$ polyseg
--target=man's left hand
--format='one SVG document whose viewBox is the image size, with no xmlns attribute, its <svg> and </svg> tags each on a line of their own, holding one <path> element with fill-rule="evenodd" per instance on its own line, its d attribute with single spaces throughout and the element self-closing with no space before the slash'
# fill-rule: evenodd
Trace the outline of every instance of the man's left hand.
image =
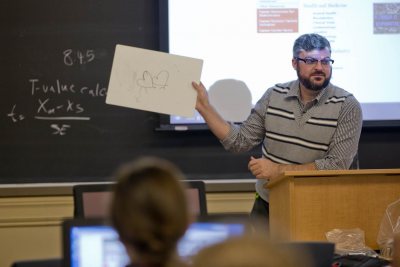
<svg viewBox="0 0 400 267">
<path fill-rule="evenodd" d="M 264 158 L 258 158 L 251 157 L 249 163 L 248 162 L 248 167 L 252 174 L 258 179 L 268 179 L 268 180 L 272 179 L 276 177 L 280 174 L 280 171 L 279 164 L 275 163 L 268 159 Z"/>
</svg>

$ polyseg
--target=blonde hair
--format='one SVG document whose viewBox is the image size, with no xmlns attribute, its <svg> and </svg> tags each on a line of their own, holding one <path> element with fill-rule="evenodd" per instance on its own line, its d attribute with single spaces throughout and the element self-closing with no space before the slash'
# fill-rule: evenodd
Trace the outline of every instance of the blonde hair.
<svg viewBox="0 0 400 267">
<path fill-rule="evenodd" d="M 117 181 L 114 191 L 111 207 L 111 220 L 119 234 L 121 240 L 128 249 L 132 249 L 137 259 L 146 265 L 159 266 L 168 266 L 168 262 L 170 262 L 176 258 L 176 247 L 179 240 L 184 234 L 190 222 L 190 217 L 187 204 L 184 186 L 181 181 L 184 177 L 180 170 L 170 162 L 157 158 L 144 158 L 122 167 L 116 174 Z"/>
<path fill-rule="evenodd" d="M 193 267 L 286 267 L 309 266 L 307 265 L 299 264 L 296 259 L 300 257 L 293 251 L 284 250 L 270 242 L 266 237 L 260 236 L 259 237 L 247 235 L 245 236 L 235 237 L 205 248 L 198 253 L 193 259 Z"/>
</svg>

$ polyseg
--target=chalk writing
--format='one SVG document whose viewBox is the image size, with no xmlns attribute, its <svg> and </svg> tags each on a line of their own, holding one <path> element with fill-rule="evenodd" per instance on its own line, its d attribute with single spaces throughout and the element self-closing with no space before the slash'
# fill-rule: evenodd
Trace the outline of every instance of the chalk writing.
<svg viewBox="0 0 400 267">
<path fill-rule="evenodd" d="M 92 62 L 95 58 L 95 54 L 93 50 L 89 50 L 83 51 L 77 50 L 75 51 L 71 49 L 66 49 L 68 50 L 63 51 L 64 59 L 64 64 L 67 66 L 72 66 L 75 64 L 79 64 L 81 65 L 86 64 Z"/>
<path fill-rule="evenodd" d="M 39 106 L 37 110 L 37 114 L 42 112 L 48 114 L 53 114 L 58 110 L 64 109 L 67 113 L 68 112 L 80 113 L 84 111 L 84 109 L 80 104 L 76 104 L 72 101 L 68 99 L 67 100 L 65 104 L 57 105 L 58 106 L 49 107 L 47 106 L 50 99 L 48 98 L 43 100 L 38 98 Z"/>
<path fill-rule="evenodd" d="M 56 130 L 52 133 L 55 135 L 60 135 L 62 136 L 66 134 L 66 131 L 70 126 L 71 125 L 63 124 L 60 126 L 57 124 L 51 124 L 51 128 L 55 129 Z"/>
<path fill-rule="evenodd" d="M 90 117 L 75 117 L 77 116 L 73 117 L 69 116 L 55 117 L 46 117 L 40 116 L 36 116 L 33 118 L 40 120 L 90 120 Z"/>
<path fill-rule="evenodd" d="M 87 111 L 83 104 L 77 101 L 83 100 L 82 96 L 92 98 L 104 98 L 107 93 L 107 88 L 102 86 L 98 83 L 78 85 L 72 82 L 67 82 L 57 78 L 51 81 L 46 80 L 46 76 L 40 79 L 36 77 L 31 77 L 27 82 L 30 95 L 34 98 L 33 109 L 33 119 L 45 121 L 49 121 L 49 126 L 53 135 L 63 136 L 67 134 L 67 130 L 73 126 L 66 121 L 88 121 L 92 118 L 83 114 Z M 75 65 L 83 65 L 94 61 L 96 57 L 93 50 L 86 50 L 62 49 L 63 59 L 61 64 L 69 67 Z M 7 116 L 14 124 L 27 118 L 23 113 L 30 111 L 18 112 L 17 108 L 17 104 L 13 104 Z"/>
<path fill-rule="evenodd" d="M 13 105 L 11 112 L 6 115 L 11 118 L 11 119 L 14 123 L 18 121 L 20 121 L 26 118 L 25 117 L 25 116 L 21 114 L 17 114 L 15 111 L 16 105 Z"/>
<path fill-rule="evenodd" d="M 102 97 L 106 96 L 107 90 L 105 87 L 101 87 L 97 82 L 94 88 L 87 86 L 82 86 L 78 87 L 72 83 L 64 83 L 57 79 L 56 79 L 54 84 L 47 84 L 41 83 L 39 79 L 34 78 L 29 80 L 31 87 L 31 94 L 34 95 L 38 93 L 51 94 L 78 94 L 76 93 L 89 95 L 93 97 Z"/>
</svg>

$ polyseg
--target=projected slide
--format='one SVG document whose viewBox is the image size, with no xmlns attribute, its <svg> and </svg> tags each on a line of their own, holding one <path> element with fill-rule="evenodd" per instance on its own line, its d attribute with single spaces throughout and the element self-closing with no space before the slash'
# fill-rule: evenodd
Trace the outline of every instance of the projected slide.
<svg viewBox="0 0 400 267">
<path fill-rule="evenodd" d="M 277 83 L 293 80 L 297 78 L 296 74 L 291 65 L 293 41 L 302 33 L 318 33 L 327 37 L 331 43 L 333 64 L 332 83 L 354 94 L 363 106 L 364 120 L 400 120 L 400 0 L 391 1 L 351 0 L 326 1 L 322 0 L 305 1 L 297 0 L 204 0 L 200 1 L 190 0 L 169 0 L 168 10 L 169 36 L 169 53 L 204 59 L 201 81 L 209 88 L 221 80 L 237 80 L 244 83 L 250 89 L 253 106 L 267 89 Z M 203 122 L 200 115 L 193 118 L 171 117 L 171 123 L 194 123 Z"/>
</svg>

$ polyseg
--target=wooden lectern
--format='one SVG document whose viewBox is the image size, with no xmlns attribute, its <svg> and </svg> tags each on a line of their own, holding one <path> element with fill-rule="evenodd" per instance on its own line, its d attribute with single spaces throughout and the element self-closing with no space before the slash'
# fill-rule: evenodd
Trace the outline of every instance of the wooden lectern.
<svg viewBox="0 0 400 267">
<path fill-rule="evenodd" d="M 325 233 L 335 228 L 342 229 L 359 228 L 364 231 L 366 245 L 373 249 L 379 249 L 376 241 L 381 221 L 388 205 L 400 198 L 400 169 L 366 169 L 364 170 L 308 171 L 287 171 L 282 176 L 266 185 L 270 192 L 269 202 L 270 206 L 270 230 L 271 238 L 278 241 L 326 241 Z"/>
</svg>

